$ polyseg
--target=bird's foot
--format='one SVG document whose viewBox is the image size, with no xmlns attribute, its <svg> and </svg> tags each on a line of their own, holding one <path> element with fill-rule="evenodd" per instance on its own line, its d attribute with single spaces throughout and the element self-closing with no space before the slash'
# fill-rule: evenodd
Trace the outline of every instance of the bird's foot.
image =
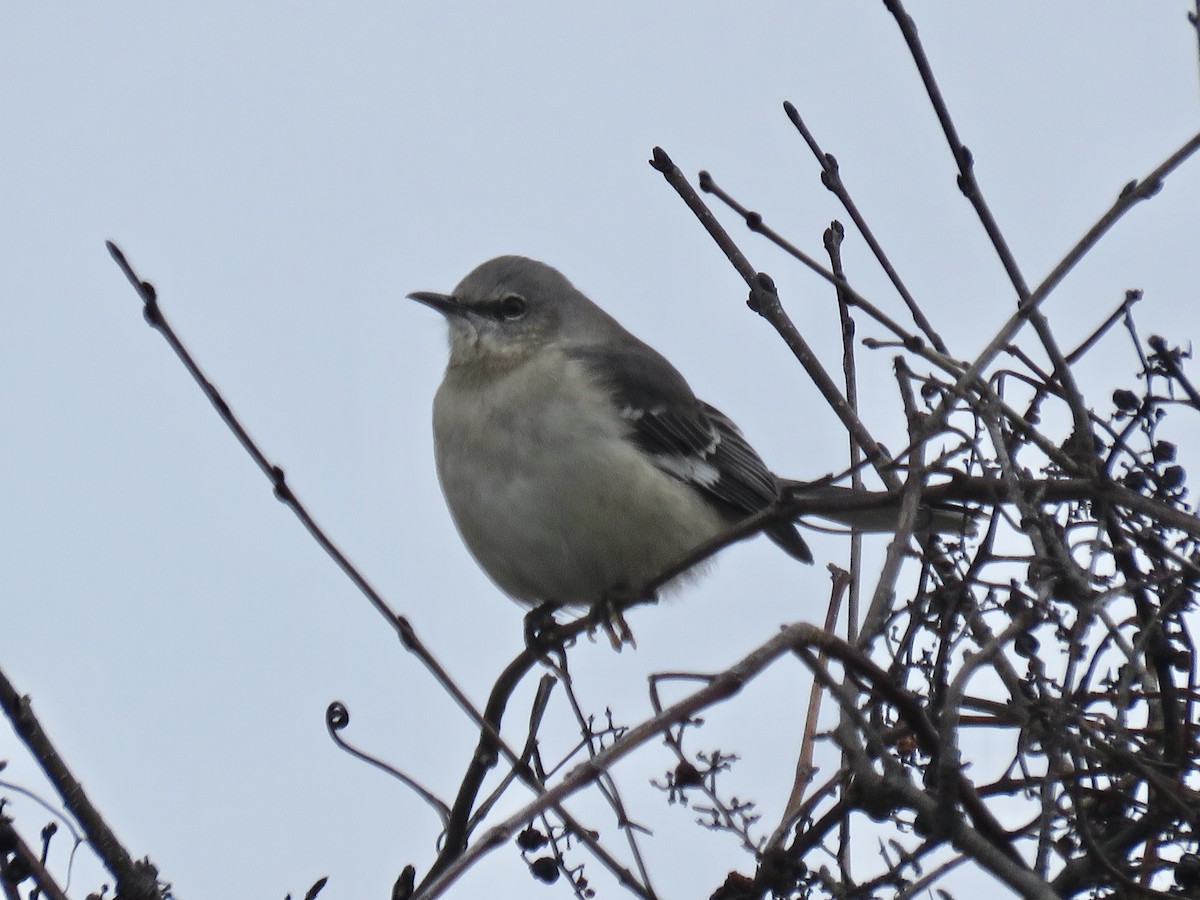
<svg viewBox="0 0 1200 900">
<path fill-rule="evenodd" d="M 619 653 L 626 644 L 636 650 L 636 640 L 630 627 L 624 618 L 623 611 L 634 603 L 635 597 L 627 586 L 615 586 L 604 593 L 594 606 L 590 614 L 592 625 L 588 632 L 593 633 L 597 626 L 603 628 L 608 637 L 613 648 Z"/>
<path fill-rule="evenodd" d="M 559 606 L 552 602 L 545 602 L 529 610 L 524 619 L 524 639 L 527 648 L 536 652 L 541 656 L 553 650 L 561 649 L 564 643 L 559 624 L 553 617 Z"/>
</svg>

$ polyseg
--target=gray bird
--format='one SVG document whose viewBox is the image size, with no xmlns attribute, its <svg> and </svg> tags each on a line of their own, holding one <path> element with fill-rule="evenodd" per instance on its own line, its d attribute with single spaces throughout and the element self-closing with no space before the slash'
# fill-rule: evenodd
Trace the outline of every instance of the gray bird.
<svg viewBox="0 0 1200 900">
<path fill-rule="evenodd" d="M 645 585 L 697 546 L 778 500 L 782 485 L 728 417 L 696 397 L 681 374 L 655 350 L 632 335 L 549 265 L 519 256 L 503 256 L 481 264 L 448 293 L 416 292 L 408 296 L 441 312 L 449 325 L 450 361 L 433 403 L 433 429 L 437 471 L 444 496 L 461 537 L 480 566 L 505 593 L 527 605 L 591 606 L 617 591 Z M 767 535 L 794 558 L 811 563 L 812 554 L 792 522 L 767 528 Z M 878 510 L 861 515 L 863 528 L 894 528 L 894 509 L 881 523 Z"/>
</svg>

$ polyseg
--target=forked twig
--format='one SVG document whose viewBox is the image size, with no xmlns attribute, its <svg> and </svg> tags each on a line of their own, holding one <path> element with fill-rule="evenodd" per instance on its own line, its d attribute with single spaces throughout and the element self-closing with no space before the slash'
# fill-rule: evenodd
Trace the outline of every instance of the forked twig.
<svg viewBox="0 0 1200 900">
<path fill-rule="evenodd" d="M 792 826 L 796 823 L 798 813 L 806 804 L 804 793 L 818 771 L 813 761 L 819 715 L 823 690 L 819 681 L 815 678 L 811 686 L 800 750 L 795 769 L 794 781 L 779 824 L 767 844 L 767 849 L 781 846 Z M 827 609 L 824 628 L 828 632 L 833 633 L 840 612 L 841 601 L 852 581 L 849 572 L 830 565 L 831 582 L 831 594 Z M 822 651 L 818 657 L 821 666 L 825 664 L 827 655 Z"/>
</svg>

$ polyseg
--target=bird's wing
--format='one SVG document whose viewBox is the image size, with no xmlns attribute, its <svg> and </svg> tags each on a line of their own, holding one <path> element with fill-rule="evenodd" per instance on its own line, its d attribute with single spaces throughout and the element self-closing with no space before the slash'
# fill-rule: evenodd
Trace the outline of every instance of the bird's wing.
<svg viewBox="0 0 1200 900">
<path fill-rule="evenodd" d="M 779 496 L 779 482 L 732 422 L 718 410 L 696 398 L 681 375 L 664 358 L 643 344 L 633 350 L 584 348 L 569 353 L 583 364 L 611 390 L 618 412 L 631 428 L 631 438 L 661 470 L 684 482 L 734 515 L 755 513 L 769 505 Z"/>
<path fill-rule="evenodd" d="M 711 406 L 697 399 L 681 374 L 653 349 L 629 335 L 618 347 L 581 347 L 568 350 L 567 355 L 585 365 L 598 381 L 610 388 L 618 412 L 631 428 L 631 438 L 661 470 L 687 484 L 735 520 L 765 509 L 779 497 L 780 483 L 729 418 Z M 792 522 L 770 526 L 765 533 L 790 555 L 804 562 L 812 562 L 812 553 Z"/>
<path fill-rule="evenodd" d="M 645 451 L 659 468 L 719 502 L 745 514 L 754 513 L 771 504 L 778 497 L 778 486 L 775 478 L 732 422 L 717 410 L 696 400 L 691 406 L 653 406 L 621 405 L 621 416 L 633 426 L 633 440 Z"/>
</svg>

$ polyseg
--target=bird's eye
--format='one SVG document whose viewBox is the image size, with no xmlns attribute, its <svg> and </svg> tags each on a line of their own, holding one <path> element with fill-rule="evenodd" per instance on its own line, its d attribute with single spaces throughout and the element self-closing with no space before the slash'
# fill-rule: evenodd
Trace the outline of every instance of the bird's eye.
<svg viewBox="0 0 1200 900">
<path fill-rule="evenodd" d="M 515 295 L 508 295 L 501 300 L 499 306 L 499 310 L 503 318 L 510 321 L 519 319 L 523 317 L 526 311 L 526 302 L 522 297 Z"/>
</svg>

